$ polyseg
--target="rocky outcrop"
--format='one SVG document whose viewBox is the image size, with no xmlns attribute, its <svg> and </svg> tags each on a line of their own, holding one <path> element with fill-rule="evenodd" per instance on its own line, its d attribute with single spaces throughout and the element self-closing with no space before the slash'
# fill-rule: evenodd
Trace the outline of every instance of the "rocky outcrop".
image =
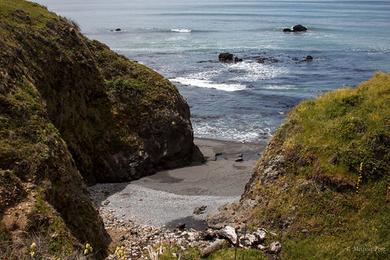
<svg viewBox="0 0 390 260">
<path fill-rule="evenodd" d="M 202 161 L 203 157 L 193 142 L 193 136 L 188 105 L 171 83 L 160 75 L 146 67 L 114 53 L 106 46 L 98 42 L 89 40 L 80 33 L 75 23 L 51 13 L 37 4 L 20 0 L 0 2 L 0 233 L 0 254 L 14 258 L 25 258 L 29 244 L 35 243 L 37 257 L 46 258 L 45 253 L 61 257 L 81 249 L 88 242 L 88 252 L 93 251 L 95 256 L 100 257 L 105 254 L 109 239 L 102 222 L 87 193 L 84 182 L 115 181 L 131 180 L 152 173 L 157 170 L 187 165 L 194 161 Z M 46 243 L 37 245 L 35 241 Z"/>
<path fill-rule="evenodd" d="M 388 126 L 390 115 L 390 75 L 381 73 L 356 88 L 348 88 L 325 94 L 317 99 L 303 102 L 291 111 L 286 121 L 274 135 L 258 163 L 255 172 L 246 187 L 240 202 L 226 206 L 217 214 L 208 218 L 209 225 L 216 227 L 231 225 L 241 229 L 246 226 L 260 226 L 271 231 L 281 240 L 272 242 L 267 249 L 269 253 L 280 254 L 281 258 L 294 258 L 298 255 L 302 258 L 314 257 L 320 259 L 336 254 L 340 257 L 349 259 L 364 258 L 387 257 L 388 253 L 385 249 L 390 246 L 388 240 L 378 234 L 387 233 L 387 224 L 390 218 L 388 203 L 388 193 L 390 177 L 390 130 Z M 379 249 L 372 251 L 344 250 L 344 248 L 352 248 L 357 245 L 375 245 Z M 306 250 L 311 253 L 301 255 Z"/>
<path fill-rule="evenodd" d="M 242 59 L 237 57 L 230 53 L 220 53 L 218 57 L 219 61 L 219 62 L 226 63 L 234 63 L 232 62 L 236 63 L 241 62 L 244 60 Z"/>
<path fill-rule="evenodd" d="M 304 26 L 299 24 L 297 25 L 296 25 L 291 28 L 285 28 L 284 27 L 283 32 L 306 32 L 308 29 Z"/>
</svg>

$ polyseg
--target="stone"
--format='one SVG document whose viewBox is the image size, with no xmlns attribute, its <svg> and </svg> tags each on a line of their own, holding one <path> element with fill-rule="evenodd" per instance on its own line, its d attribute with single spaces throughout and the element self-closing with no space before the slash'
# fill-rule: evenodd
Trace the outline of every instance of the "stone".
<svg viewBox="0 0 390 260">
<path fill-rule="evenodd" d="M 194 209 L 193 214 L 198 215 L 200 215 L 204 213 L 207 207 L 208 206 L 202 205 L 204 206 L 197 207 Z"/>
<path fill-rule="evenodd" d="M 229 62 L 233 62 L 234 60 L 234 55 L 230 53 L 220 53 L 218 58 L 220 62 L 228 63 Z"/>
<path fill-rule="evenodd" d="M 208 256 L 214 252 L 218 250 L 223 248 L 225 246 L 226 242 L 224 239 L 217 239 L 211 244 L 202 250 L 201 251 L 201 257 L 204 258 Z"/>
<path fill-rule="evenodd" d="M 225 227 L 219 231 L 219 235 L 224 238 L 230 241 L 230 243 L 234 245 L 237 244 L 237 234 L 234 228 L 230 226 L 227 226 Z"/>
<path fill-rule="evenodd" d="M 282 247 L 281 243 L 277 241 L 273 242 L 272 242 L 269 247 L 269 252 L 273 254 L 276 254 L 280 252 Z"/>
<path fill-rule="evenodd" d="M 116 28 L 115 31 L 118 32 L 122 31 L 121 28 Z"/>
<path fill-rule="evenodd" d="M 307 28 L 305 26 L 298 24 L 299 25 L 295 25 L 292 30 L 295 32 L 302 32 L 307 31 Z"/>
<path fill-rule="evenodd" d="M 235 57 L 234 60 L 235 63 L 241 62 L 244 60 L 241 58 Z"/>
<path fill-rule="evenodd" d="M 285 28 L 284 27 L 283 32 L 303 32 L 307 31 L 307 28 L 304 26 L 299 24 L 297 25 L 296 25 L 291 28 Z"/>
<path fill-rule="evenodd" d="M 238 157 L 240 158 L 235 159 L 235 162 L 240 162 L 244 161 L 242 157 Z"/>
<path fill-rule="evenodd" d="M 247 235 L 240 237 L 240 246 L 247 247 L 251 247 L 258 243 L 259 240 L 258 239 L 254 234 L 247 234 Z"/>
<path fill-rule="evenodd" d="M 254 234 L 258 239 L 260 241 L 264 241 L 266 237 L 266 231 L 264 229 L 260 228 L 258 229 L 254 232 Z"/>
</svg>

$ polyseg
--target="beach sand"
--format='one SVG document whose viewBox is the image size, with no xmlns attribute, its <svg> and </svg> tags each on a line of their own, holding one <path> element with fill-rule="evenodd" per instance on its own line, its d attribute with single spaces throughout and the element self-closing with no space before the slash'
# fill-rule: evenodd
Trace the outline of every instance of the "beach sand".
<svg viewBox="0 0 390 260">
<path fill-rule="evenodd" d="M 244 190 L 245 185 L 251 177 L 255 163 L 261 152 L 265 149 L 265 144 L 243 143 L 203 139 L 194 139 L 196 143 L 208 160 L 205 164 L 164 171 L 127 183 L 98 184 L 90 187 L 91 195 L 100 208 L 104 208 L 123 221 L 131 220 L 138 224 L 159 227 L 173 228 L 180 224 L 184 224 L 189 228 L 202 229 L 206 227 L 205 220 L 208 214 L 214 212 L 221 206 L 227 203 L 238 201 Z M 206 206 L 204 213 L 198 215 L 194 214 L 194 208 Z M 242 154 L 243 162 L 234 161 Z"/>
</svg>

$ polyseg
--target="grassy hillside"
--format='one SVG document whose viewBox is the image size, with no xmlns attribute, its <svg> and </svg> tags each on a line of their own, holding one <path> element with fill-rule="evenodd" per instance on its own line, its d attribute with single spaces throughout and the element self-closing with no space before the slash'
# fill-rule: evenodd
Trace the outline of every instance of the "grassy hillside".
<svg viewBox="0 0 390 260">
<path fill-rule="evenodd" d="M 159 169 L 186 165 L 194 160 L 201 160 L 202 156 L 194 144 L 188 106 L 175 87 L 160 75 L 146 67 L 114 53 L 106 46 L 96 41 L 89 40 L 80 33 L 76 24 L 52 13 L 42 6 L 22 0 L 0 0 L 0 255 L 16 254 L 14 258 L 23 258 L 29 253 L 28 245 L 40 242 L 36 253 L 44 259 L 48 255 L 67 256 L 76 249 L 81 249 L 87 242 L 92 245 L 97 256 L 104 255 L 109 240 L 100 218 L 88 196 L 84 182 L 131 180 L 154 172 Z"/>
<path fill-rule="evenodd" d="M 390 256 L 390 98 L 390 74 L 379 73 L 368 81 L 355 88 L 345 88 L 328 93 L 316 99 L 303 102 L 290 113 L 286 121 L 277 132 L 259 162 L 252 178 L 240 203 L 231 207 L 230 211 L 237 211 L 233 218 L 228 211 L 224 221 L 229 221 L 229 216 L 239 223 L 247 223 L 253 226 L 261 226 L 277 232 L 283 245 L 281 257 L 285 259 L 384 259 Z"/>
</svg>

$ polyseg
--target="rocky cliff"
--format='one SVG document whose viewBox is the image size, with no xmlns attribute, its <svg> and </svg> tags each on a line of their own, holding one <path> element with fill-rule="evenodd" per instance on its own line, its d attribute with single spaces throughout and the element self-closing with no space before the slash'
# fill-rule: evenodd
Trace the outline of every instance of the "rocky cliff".
<svg viewBox="0 0 390 260">
<path fill-rule="evenodd" d="M 258 163 L 251 181 L 247 185 L 240 203 L 226 207 L 224 211 L 210 219 L 210 224 L 232 223 L 239 226 L 262 227 L 277 235 L 271 239 L 279 239 L 282 243 L 282 250 L 280 255 L 281 259 L 384 259 L 390 257 L 390 105 L 390 74 L 377 74 L 371 79 L 355 88 L 345 88 L 324 95 L 316 99 L 303 102 L 292 111 L 285 122 L 275 134 Z"/>
<path fill-rule="evenodd" d="M 183 166 L 194 161 L 201 161 L 203 157 L 193 142 L 193 136 L 188 106 L 175 87 L 160 75 L 146 67 L 114 53 L 105 45 L 85 38 L 80 32 L 76 24 L 52 13 L 36 4 L 20 0 L 0 0 L 0 242 L 0 252 L 27 253 L 18 249 L 35 240 L 35 235 L 48 244 L 40 246 L 57 255 L 73 252 L 75 246 L 89 242 L 98 254 L 103 255 L 109 241 L 101 220 L 87 195 L 84 182 L 122 181 L 135 179 L 162 169 Z M 7 246 L 10 241 L 13 246 Z"/>
</svg>

